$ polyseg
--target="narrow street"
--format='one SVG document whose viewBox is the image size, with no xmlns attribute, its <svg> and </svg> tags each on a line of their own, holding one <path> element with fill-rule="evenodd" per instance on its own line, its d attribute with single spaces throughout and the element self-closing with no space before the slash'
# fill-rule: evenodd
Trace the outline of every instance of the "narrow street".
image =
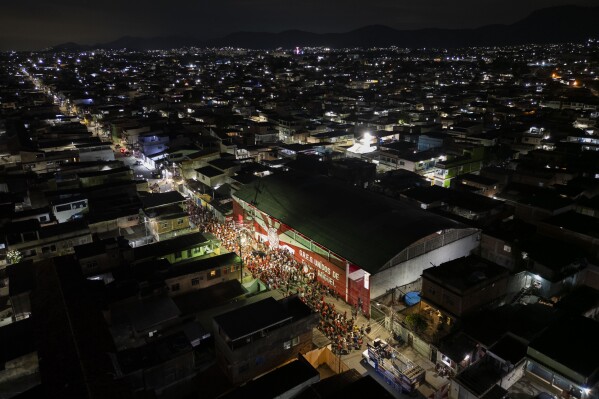
<svg viewBox="0 0 599 399">
<path fill-rule="evenodd" d="M 396 398 L 409 397 L 395 390 L 367 363 L 363 359 L 363 352 L 367 350 L 367 344 L 378 338 L 392 344 L 396 344 L 392 333 L 382 325 L 359 312 L 355 318 L 349 319 L 353 315 L 351 306 L 335 295 L 331 295 L 330 290 L 306 276 L 302 265 L 295 260 L 291 254 L 278 249 L 271 249 L 267 246 L 254 240 L 247 230 L 239 230 L 232 224 L 222 224 L 212 217 L 208 211 L 199 207 L 192 207 L 193 219 L 197 221 L 202 231 L 210 231 L 222 240 L 222 246 L 233 252 L 240 253 L 240 244 L 243 257 L 245 283 L 257 278 L 282 297 L 298 293 L 305 302 L 321 315 L 321 325 L 314 329 L 314 344 L 318 347 L 329 345 L 348 367 L 355 369 L 362 375 L 370 375 L 388 390 Z M 428 397 L 443 389 L 449 382 L 447 378 L 438 376 L 435 369 L 435 364 L 422 356 L 405 343 L 395 349 L 426 371 L 425 383 L 418 388 L 419 395 Z M 360 336 L 362 344 L 356 349 L 344 343 L 352 342 L 353 330 Z M 331 334 L 329 325 L 338 325 L 349 322 L 348 330 L 336 330 Z M 340 352 L 337 347 L 349 348 Z M 359 334 L 364 329 L 364 335 Z M 260 252 L 264 255 L 255 255 Z"/>
</svg>

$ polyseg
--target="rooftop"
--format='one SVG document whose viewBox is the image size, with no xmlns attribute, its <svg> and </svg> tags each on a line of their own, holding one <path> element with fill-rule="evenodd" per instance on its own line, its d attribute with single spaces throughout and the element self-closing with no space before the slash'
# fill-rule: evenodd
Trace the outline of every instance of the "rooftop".
<svg viewBox="0 0 599 399">
<path fill-rule="evenodd" d="M 200 311 L 205 311 L 222 305 L 230 302 L 234 299 L 246 293 L 243 287 L 238 280 L 234 279 L 213 285 L 203 289 L 190 291 L 173 297 L 174 302 L 184 315 L 196 313 Z"/>
<path fill-rule="evenodd" d="M 286 364 L 257 378 L 221 397 L 222 399 L 273 398 L 285 396 L 302 385 L 310 381 L 319 381 L 319 372 L 307 361 L 300 355 L 299 359 Z"/>
<path fill-rule="evenodd" d="M 278 301 L 271 297 L 262 300 L 236 309 L 221 315 L 215 317 L 214 320 L 231 341 L 238 340 L 265 329 L 291 322 L 295 319 L 303 318 L 310 314 L 311 310 L 307 305 L 303 304 L 297 296 L 294 296 Z"/>
<path fill-rule="evenodd" d="M 227 253 L 197 260 L 193 259 L 186 261 L 179 262 L 171 266 L 166 272 L 164 278 L 171 278 L 209 270 L 216 268 L 220 268 L 224 266 L 229 266 L 239 262 L 239 258 L 237 254 L 233 252 L 229 252 Z"/>
<path fill-rule="evenodd" d="M 595 217 L 584 215 L 573 211 L 569 211 L 549 218 L 542 222 L 548 224 L 561 228 L 564 228 L 571 231 L 595 238 L 599 238 L 599 219 Z"/>
<path fill-rule="evenodd" d="M 489 356 L 488 355 L 478 362 L 459 373 L 455 378 L 461 385 L 478 397 L 481 397 L 490 391 L 500 380 L 502 375 L 500 370 L 497 366 L 495 362 L 489 360 Z"/>
<path fill-rule="evenodd" d="M 142 369 L 148 369 L 168 361 L 178 356 L 183 353 L 191 351 L 192 347 L 183 331 L 166 337 L 137 348 L 127 349 L 116 354 L 123 373 L 126 374 Z"/>
<path fill-rule="evenodd" d="M 571 370 L 566 376 L 580 383 L 587 383 L 591 385 L 599 379 L 599 365 L 596 354 L 599 353 L 599 322 L 582 316 L 573 316 L 557 323 L 552 324 L 529 344 L 527 355 L 542 363 L 546 357 L 562 365 Z M 580 377 L 576 378 L 577 374 L 586 379 L 593 377 L 596 381 L 580 381 Z"/>
<path fill-rule="evenodd" d="M 235 161 L 237 160 L 226 158 L 220 158 L 207 162 L 209 165 L 215 168 L 219 169 L 223 171 L 230 168 L 238 166 L 238 162 Z"/>
<path fill-rule="evenodd" d="M 372 273 L 376 272 L 387 262 L 414 242 L 445 229 L 460 229 L 466 227 L 452 220 L 417 209 L 410 205 L 364 190 L 357 189 L 323 176 L 309 177 L 300 173 L 288 172 L 266 177 L 237 191 L 234 196 L 252 205 L 347 260 Z"/>
<path fill-rule="evenodd" d="M 522 360 L 526 357 L 527 346 L 521 341 L 508 334 L 505 335 L 488 350 L 500 358 L 511 363 L 512 365 L 516 365 Z"/>
<path fill-rule="evenodd" d="M 155 258 L 168 255 L 181 250 L 191 248 L 197 246 L 210 240 L 200 233 L 192 233 L 175 237 L 168 240 L 158 242 L 134 248 L 133 251 L 135 261 L 145 260 L 151 258 Z"/>
<path fill-rule="evenodd" d="M 478 313 L 464 320 L 464 332 L 479 342 L 488 347 L 499 341 L 508 332 L 514 336 L 528 343 L 550 324 L 560 319 L 561 313 L 554 308 L 538 303 L 534 304 L 524 305 L 519 304 L 513 305 L 505 305 L 498 308 Z"/>
<path fill-rule="evenodd" d="M 431 278 L 440 282 L 445 286 L 449 286 L 459 292 L 463 292 L 469 289 L 483 285 L 489 284 L 498 278 L 509 274 L 508 270 L 494 263 L 475 256 L 468 256 L 459 258 L 442 264 L 438 266 L 428 268 L 423 271 L 423 278 Z"/>
<path fill-rule="evenodd" d="M 146 209 L 164 206 L 168 205 L 181 203 L 185 201 L 185 197 L 177 191 L 168 191 L 161 193 L 151 193 L 141 198 L 143 208 Z"/>
<path fill-rule="evenodd" d="M 196 171 L 196 172 L 202 175 L 209 177 L 213 177 L 224 174 L 223 170 L 218 169 L 215 167 L 209 165 L 194 170 Z"/>
<path fill-rule="evenodd" d="M 20 357 L 36 351 L 36 336 L 34 332 L 35 326 L 31 318 L 26 318 L 26 319 L 14 322 L 0 327 L 0 342 L 2 342 L 2 350 L 0 350 L 0 369 L 4 369 L 5 363 Z"/>
<path fill-rule="evenodd" d="M 114 305 L 111 309 L 112 317 L 111 315 L 113 325 L 125 324 L 129 324 L 135 332 L 142 333 L 163 323 L 176 319 L 181 313 L 171 298 L 165 295 L 140 299 L 136 301 L 119 304 Z"/>
</svg>

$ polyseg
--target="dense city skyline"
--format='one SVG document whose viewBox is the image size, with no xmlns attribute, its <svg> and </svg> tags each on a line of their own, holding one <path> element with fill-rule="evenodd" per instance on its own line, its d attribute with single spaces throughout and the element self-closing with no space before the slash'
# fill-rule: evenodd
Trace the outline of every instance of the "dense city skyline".
<svg viewBox="0 0 599 399">
<path fill-rule="evenodd" d="M 368 0 L 222 0 L 215 2 L 185 0 L 157 1 L 21 0 L 4 4 L 0 13 L 0 399 L 59 398 L 98 399 L 240 399 L 251 398 L 328 399 L 599 399 L 599 116 L 599 0 Z"/>
<path fill-rule="evenodd" d="M 493 24 L 511 24 L 542 8 L 570 4 L 584 6 L 597 5 L 594 0 L 490 1 L 481 6 L 478 2 L 470 0 L 449 3 L 437 0 L 428 0 L 410 3 L 385 0 L 366 2 L 329 1 L 319 2 L 311 0 L 290 3 L 267 0 L 247 2 L 231 0 L 210 3 L 175 0 L 167 3 L 155 0 L 142 2 L 134 1 L 123 3 L 111 0 L 98 3 L 63 0 L 49 3 L 37 0 L 28 0 L 4 5 L 0 18 L 0 50 L 35 50 L 66 42 L 93 44 L 114 40 L 125 35 L 144 37 L 178 35 L 190 36 L 201 39 L 212 39 L 240 31 L 254 31 L 277 32 L 292 29 L 299 29 L 317 33 L 343 32 L 369 25 L 380 24 L 399 29 L 444 28 L 453 29 L 478 27 Z"/>
</svg>

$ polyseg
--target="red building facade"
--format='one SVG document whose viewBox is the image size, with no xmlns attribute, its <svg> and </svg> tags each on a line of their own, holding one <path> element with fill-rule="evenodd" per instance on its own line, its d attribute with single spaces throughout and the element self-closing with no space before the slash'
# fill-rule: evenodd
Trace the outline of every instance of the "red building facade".
<svg viewBox="0 0 599 399">
<path fill-rule="evenodd" d="M 249 227 L 256 239 L 266 243 L 272 247 L 285 249 L 291 253 L 297 261 L 303 265 L 305 273 L 313 273 L 319 282 L 335 291 L 339 297 L 343 299 L 352 306 L 359 306 L 364 314 L 370 315 L 370 305 L 369 274 L 342 257 L 336 254 L 280 221 L 263 212 L 255 207 L 235 197 L 233 205 L 233 216 L 236 223 Z"/>
</svg>

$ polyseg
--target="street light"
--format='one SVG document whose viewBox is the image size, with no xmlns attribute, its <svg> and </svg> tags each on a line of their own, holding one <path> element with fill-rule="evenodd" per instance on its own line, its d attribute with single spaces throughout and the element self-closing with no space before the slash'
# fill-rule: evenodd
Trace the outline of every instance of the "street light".
<svg viewBox="0 0 599 399">
<path fill-rule="evenodd" d="M 242 284 L 243 272 L 243 263 L 242 246 L 246 241 L 245 237 L 243 237 L 240 233 L 238 236 L 239 247 L 240 265 L 240 284 Z"/>
<path fill-rule="evenodd" d="M 241 260 L 240 267 L 240 283 L 242 282 L 243 274 L 243 262 L 242 247 L 247 241 L 246 237 L 243 235 L 243 231 L 244 231 L 248 232 L 251 236 L 251 231 L 246 227 L 242 226 L 238 228 L 238 235 L 239 251 L 239 255 Z"/>
</svg>

